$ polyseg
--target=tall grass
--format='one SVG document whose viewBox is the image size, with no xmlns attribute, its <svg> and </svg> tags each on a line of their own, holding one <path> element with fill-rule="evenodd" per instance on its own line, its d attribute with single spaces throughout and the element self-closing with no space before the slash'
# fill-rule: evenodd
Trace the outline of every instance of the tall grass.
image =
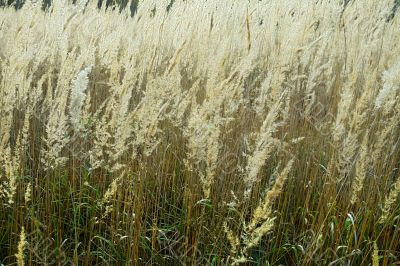
<svg viewBox="0 0 400 266">
<path fill-rule="evenodd" d="M 138 6 L 133 18 L 128 10 L 98 9 L 96 4 L 79 1 L 74 5 L 57 0 L 44 12 L 39 4 L 28 0 L 18 12 L 12 7 L 0 8 L 0 262 L 7 265 L 104 265 L 182 265 L 396 265 L 400 260 L 399 202 L 400 182 L 400 20 L 396 2 L 390 0 L 340 1 L 230 1 L 133 1 Z"/>
</svg>

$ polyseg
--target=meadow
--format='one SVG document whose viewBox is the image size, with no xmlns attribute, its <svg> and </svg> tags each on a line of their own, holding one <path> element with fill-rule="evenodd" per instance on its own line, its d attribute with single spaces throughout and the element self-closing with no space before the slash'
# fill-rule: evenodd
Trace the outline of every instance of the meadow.
<svg viewBox="0 0 400 266">
<path fill-rule="evenodd" d="M 400 16 L 398 0 L 305 0 L 252 0 L 244 1 L 222 0 L 132 0 L 128 8 L 83 1 L 55 1 L 45 7 L 41 2 L 28 0 L 19 7 L 0 5 L 0 265 L 361 265 L 400 265 Z"/>
</svg>

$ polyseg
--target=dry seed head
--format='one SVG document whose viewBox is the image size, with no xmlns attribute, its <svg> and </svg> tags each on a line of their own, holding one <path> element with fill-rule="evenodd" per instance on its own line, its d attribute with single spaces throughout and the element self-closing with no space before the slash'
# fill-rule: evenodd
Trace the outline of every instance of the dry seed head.
<svg viewBox="0 0 400 266">
<path fill-rule="evenodd" d="M 24 227 L 22 226 L 21 232 L 20 235 L 20 239 L 18 243 L 18 249 L 17 247 L 18 253 L 16 254 L 15 255 L 17 259 L 17 262 L 18 266 L 24 266 L 25 262 L 24 261 L 24 254 L 26 238 L 25 231 Z"/>
<path fill-rule="evenodd" d="M 27 187 L 26 188 L 24 196 L 25 202 L 25 204 L 28 204 L 29 203 L 31 199 L 31 195 L 32 191 L 31 183 L 28 183 Z"/>
<path fill-rule="evenodd" d="M 227 224 L 225 221 L 223 227 L 224 228 L 224 232 L 226 233 L 228 241 L 229 241 L 231 248 L 231 254 L 236 254 L 240 245 L 240 241 L 239 239 L 233 231 L 229 229 Z"/>
<path fill-rule="evenodd" d="M 357 161 L 356 166 L 356 174 L 355 179 L 353 182 L 351 201 L 351 204 L 355 204 L 359 199 L 359 193 L 362 191 L 364 183 L 365 178 L 367 174 L 367 169 L 369 162 L 370 158 L 369 157 L 368 141 L 369 135 L 369 131 L 367 131 L 363 139 L 362 144 L 360 148 L 360 155 Z"/>
<path fill-rule="evenodd" d="M 375 108 L 379 108 L 383 107 L 385 112 L 390 112 L 391 107 L 395 104 L 400 86 L 400 59 L 398 59 L 395 64 L 392 65 L 388 70 L 383 73 L 383 86 L 378 95 L 375 101 Z"/>
<path fill-rule="evenodd" d="M 379 223 L 386 223 L 391 213 L 390 212 L 394 203 L 395 203 L 397 199 L 400 192 L 400 178 L 397 178 L 397 180 L 385 200 L 382 212 L 382 214 L 379 220 Z"/>
<path fill-rule="evenodd" d="M 373 243 L 373 247 L 372 262 L 372 266 L 379 266 L 379 250 L 377 244 L 377 243 L 375 240 Z"/>
<path fill-rule="evenodd" d="M 248 227 L 249 231 L 253 231 L 260 222 L 268 219 L 272 212 L 271 208 L 274 200 L 278 197 L 282 190 L 285 182 L 294 162 L 294 159 L 291 159 L 285 167 L 277 177 L 273 186 L 266 194 L 263 200 L 259 205 L 254 212 L 253 216 Z"/>
<path fill-rule="evenodd" d="M 260 132 L 257 138 L 256 147 L 253 153 L 249 158 L 247 168 L 247 173 L 244 180 L 246 187 L 245 193 L 245 197 L 249 197 L 253 184 L 256 183 L 259 173 L 265 163 L 272 154 L 272 153 L 280 143 L 280 141 L 274 138 L 273 135 L 277 128 L 281 125 L 278 120 L 279 114 L 283 105 L 282 106 L 282 101 L 278 101 L 271 109 L 263 123 L 261 127 Z"/>
<path fill-rule="evenodd" d="M 81 118 L 82 108 L 85 101 L 86 96 L 86 92 L 89 81 L 88 76 L 91 71 L 93 66 L 89 66 L 79 72 L 77 76 L 73 82 L 73 86 L 71 92 L 70 102 L 69 107 L 69 111 L 71 122 L 75 130 L 78 131 L 81 129 Z"/>
</svg>

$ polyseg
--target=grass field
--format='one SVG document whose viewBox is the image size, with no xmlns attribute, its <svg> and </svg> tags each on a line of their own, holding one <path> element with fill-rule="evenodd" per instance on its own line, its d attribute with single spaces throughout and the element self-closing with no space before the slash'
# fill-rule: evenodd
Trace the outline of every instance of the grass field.
<svg viewBox="0 0 400 266">
<path fill-rule="evenodd" d="M 386 265 L 400 265 L 400 22 L 399 1 L 388 0 L 304 1 L 291 0 L 247 1 L 219 0 L 149 0 L 127 3 L 132 8 L 98 8 L 97 3 L 55 1 L 48 7 L 39 2 L 28 1 L 20 8 L 0 6 L 0 265 Z"/>
</svg>

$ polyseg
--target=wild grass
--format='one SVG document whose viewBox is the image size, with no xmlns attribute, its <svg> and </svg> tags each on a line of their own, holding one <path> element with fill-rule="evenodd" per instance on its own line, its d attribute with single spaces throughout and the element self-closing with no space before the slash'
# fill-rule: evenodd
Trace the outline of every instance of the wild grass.
<svg viewBox="0 0 400 266">
<path fill-rule="evenodd" d="M 133 17 L 127 9 L 98 9 L 96 3 L 54 1 L 44 12 L 40 3 L 28 0 L 19 11 L 12 7 L 0 7 L 0 264 L 11 265 L 346 265 L 397 265 L 400 261 L 399 201 L 400 183 L 400 17 L 397 11 L 398 1 L 291 1 L 230 1 L 156 1 L 132 1 L 136 9 Z"/>
</svg>

